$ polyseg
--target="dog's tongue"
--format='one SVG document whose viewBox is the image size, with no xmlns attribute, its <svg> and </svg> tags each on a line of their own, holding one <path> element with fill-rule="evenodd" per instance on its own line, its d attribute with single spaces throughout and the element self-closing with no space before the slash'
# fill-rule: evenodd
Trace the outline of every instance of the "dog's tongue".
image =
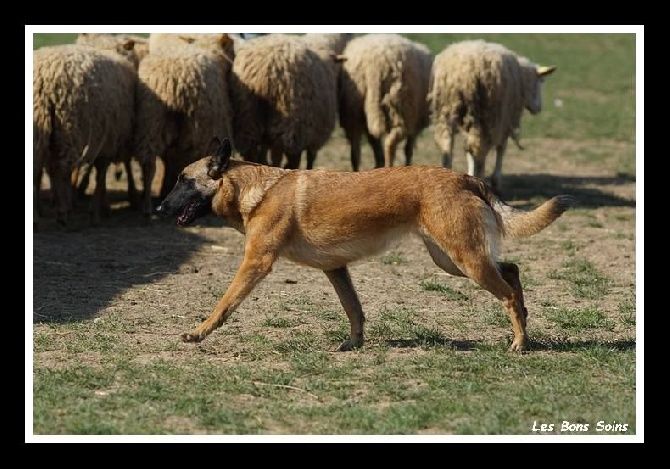
<svg viewBox="0 0 670 469">
<path fill-rule="evenodd" d="M 187 205 L 177 219 L 177 224 L 181 226 L 187 225 L 190 219 L 191 215 L 191 214 L 194 204 L 192 203 Z"/>
</svg>

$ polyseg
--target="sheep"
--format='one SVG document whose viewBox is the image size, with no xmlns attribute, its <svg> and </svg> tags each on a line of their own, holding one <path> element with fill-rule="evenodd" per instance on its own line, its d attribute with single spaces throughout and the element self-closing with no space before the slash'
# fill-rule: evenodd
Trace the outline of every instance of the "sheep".
<svg viewBox="0 0 670 469">
<path fill-rule="evenodd" d="M 133 64 L 136 60 L 115 51 L 101 50 L 81 45 L 62 45 L 42 48 L 33 52 L 33 146 L 35 213 L 39 213 L 38 195 L 42 169 L 45 166 L 50 177 L 57 211 L 57 221 L 64 226 L 72 204 L 72 190 L 70 179 L 73 168 L 82 161 L 94 164 L 96 168 L 96 187 L 92 207 L 94 224 L 99 221 L 101 210 L 107 209 L 105 175 L 110 162 L 122 160 L 128 156 L 134 120 L 134 102 L 136 74 Z M 132 41 L 128 41 L 123 49 L 126 53 L 134 48 Z"/>
<path fill-rule="evenodd" d="M 144 191 L 142 203 L 143 212 L 147 217 L 152 213 L 151 185 L 156 169 L 156 157 L 160 155 L 166 166 L 160 194 L 162 200 L 175 184 L 179 173 L 185 166 L 201 157 L 206 151 L 213 136 L 232 138 L 232 113 L 228 93 L 228 76 L 233 55 L 233 42 L 227 34 L 189 35 L 151 34 L 149 41 L 150 53 L 140 64 L 137 97 L 136 126 L 134 151 L 142 165 Z"/>
<path fill-rule="evenodd" d="M 434 138 L 442 153 L 442 165 L 450 169 L 452 163 L 453 141 L 454 135 L 459 129 L 466 133 L 465 146 L 468 162 L 468 174 L 483 178 L 487 153 L 494 146 L 496 150 L 496 163 L 491 182 L 495 189 L 500 191 L 502 162 L 509 136 L 517 143 L 521 116 L 525 107 L 533 116 L 541 111 L 541 86 L 545 78 L 555 70 L 555 66 L 545 67 L 539 66 L 498 44 L 475 40 L 452 44 L 436 56 L 431 76 L 431 89 L 429 96 L 431 119 L 434 126 Z"/>
<path fill-rule="evenodd" d="M 395 34 L 370 34 L 352 39 L 344 50 L 345 60 L 340 78 L 339 115 L 340 123 L 350 144 L 352 169 L 356 172 L 359 168 L 361 138 L 365 133 L 373 150 L 376 167 L 393 166 L 397 144 L 406 139 L 405 148 L 406 164 L 411 164 L 414 146 L 417 136 L 428 124 L 428 107 L 426 102 L 432 57 L 427 47 Z"/>
<path fill-rule="evenodd" d="M 308 33 L 297 37 L 309 48 L 318 54 L 321 59 L 328 65 L 332 81 L 331 89 L 335 92 L 337 97 L 338 89 L 338 78 L 340 71 L 340 64 L 345 58 L 341 54 L 344 48 L 353 35 L 350 33 Z M 273 166 L 280 166 L 283 155 L 276 145 L 272 150 L 271 161 Z M 260 150 L 264 153 L 258 155 L 258 161 L 265 163 L 267 162 L 267 149 L 264 147 Z M 312 170 L 316 153 L 308 155 L 307 168 Z"/>
<path fill-rule="evenodd" d="M 76 40 L 76 44 L 92 46 L 99 49 L 110 50 L 115 50 L 120 53 L 126 55 L 130 55 L 131 59 L 136 62 L 136 68 L 139 63 L 149 52 L 149 43 L 147 38 L 135 35 L 99 33 L 79 33 Z M 132 54 L 128 54 L 126 47 L 131 40 L 134 45 L 132 50 Z"/>
<path fill-rule="evenodd" d="M 230 77 L 232 105 L 235 110 L 233 125 L 236 149 L 249 161 L 263 162 L 268 147 L 272 150 L 274 164 L 279 164 L 282 153 L 287 155 L 287 168 L 299 168 L 302 150 L 307 150 L 307 168 L 312 169 L 317 152 L 329 138 L 336 121 L 336 82 L 331 68 L 319 54 L 307 46 L 300 37 L 277 34 L 273 34 L 248 40 L 237 52 Z"/>
<path fill-rule="evenodd" d="M 99 33 L 79 33 L 75 43 L 82 45 L 86 45 L 105 50 L 116 51 L 121 54 L 127 56 L 134 64 L 136 69 L 141 61 L 149 52 L 149 43 L 147 38 L 135 35 Z M 124 166 L 126 170 L 128 183 L 128 196 L 132 206 L 136 201 L 136 189 L 131 167 L 131 158 L 129 157 L 122 162 L 115 162 L 116 167 L 115 172 L 117 180 L 121 177 L 121 172 L 120 165 Z M 93 165 L 88 165 L 80 182 L 77 191 L 79 198 L 83 197 L 88 187 L 91 173 Z M 76 185 L 80 168 L 76 167 L 72 178 L 74 186 Z M 128 49 L 130 43 L 134 44 L 131 50 Z"/>
<path fill-rule="evenodd" d="M 300 36 L 306 45 L 316 51 L 323 51 L 327 54 L 342 54 L 347 44 L 352 38 L 353 34 L 349 33 L 308 33 Z"/>
</svg>

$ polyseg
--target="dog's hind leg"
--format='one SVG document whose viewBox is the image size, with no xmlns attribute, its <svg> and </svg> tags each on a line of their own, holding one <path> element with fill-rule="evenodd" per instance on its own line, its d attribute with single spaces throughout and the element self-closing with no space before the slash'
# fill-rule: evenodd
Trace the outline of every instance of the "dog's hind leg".
<svg viewBox="0 0 670 469">
<path fill-rule="evenodd" d="M 518 266 L 514 263 L 498 262 L 498 266 L 502 276 L 509 285 L 513 288 L 516 299 L 519 303 L 523 314 L 524 324 L 526 323 L 528 315 L 527 309 L 525 307 L 522 285 L 521 285 Z"/>
<path fill-rule="evenodd" d="M 450 257 L 432 240 L 428 237 L 424 237 L 424 243 L 426 246 L 431 257 L 435 263 L 437 265 L 449 274 L 462 277 L 466 276 L 454 263 Z"/>
<path fill-rule="evenodd" d="M 193 331 L 189 333 L 182 334 L 182 341 L 187 342 L 199 342 L 222 324 L 261 280 L 271 271 L 276 255 L 271 251 L 262 249 L 263 254 L 252 254 L 260 251 L 248 245 L 245 251 L 245 257 L 233 280 L 222 298 L 218 302 L 210 316 Z"/>
<path fill-rule="evenodd" d="M 501 300 L 512 323 L 514 338 L 510 351 L 521 351 L 525 349 L 527 340 L 526 325 L 526 318 L 527 314 L 523 301 L 523 296 L 520 282 L 518 278 L 518 269 L 514 264 L 502 263 L 496 263 L 485 250 L 471 242 L 460 242 L 457 246 L 450 242 L 446 238 L 442 239 L 438 231 L 429 229 L 430 239 L 425 235 L 424 240 L 429 252 L 435 263 L 448 273 L 459 276 L 466 276 Z"/>
<path fill-rule="evenodd" d="M 342 343 L 337 351 L 348 351 L 363 345 L 364 339 L 363 325 L 365 320 L 361 305 L 354 287 L 347 266 L 332 270 L 324 271 L 335 290 L 346 313 L 350 322 L 351 330 L 350 338 Z"/>
</svg>

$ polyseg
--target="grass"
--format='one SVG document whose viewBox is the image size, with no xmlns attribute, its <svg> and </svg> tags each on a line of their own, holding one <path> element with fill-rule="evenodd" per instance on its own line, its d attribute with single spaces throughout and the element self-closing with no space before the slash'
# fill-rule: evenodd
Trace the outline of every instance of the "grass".
<svg viewBox="0 0 670 469">
<path fill-rule="evenodd" d="M 401 253 L 395 252 L 391 252 L 381 257 L 381 262 L 386 265 L 394 265 L 405 264 L 406 262 L 405 258 L 403 257 Z"/>
<path fill-rule="evenodd" d="M 562 270 L 550 273 L 549 277 L 553 279 L 557 279 L 569 281 L 572 293 L 578 298 L 591 299 L 601 299 L 610 289 L 612 282 L 610 279 L 597 270 L 591 262 L 583 259 L 572 259 L 564 263 Z"/>
<path fill-rule="evenodd" d="M 614 326 L 602 311 L 593 307 L 585 308 L 561 308 L 553 309 L 547 313 L 547 317 L 552 322 L 564 329 L 580 331 L 587 329 L 600 329 L 611 330 Z"/>
<path fill-rule="evenodd" d="M 630 299 L 626 299 L 619 303 L 618 309 L 621 320 L 624 325 L 629 326 L 634 326 L 636 323 L 636 310 L 635 301 Z"/>
<path fill-rule="evenodd" d="M 469 299 L 468 296 L 450 287 L 433 281 L 427 280 L 420 281 L 420 285 L 424 291 L 433 291 L 438 292 L 446 296 L 449 300 L 462 301 L 466 301 Z"/>
<path fill-rule="evenodd" d="M 634 353 L 629 350 L 622 351 L 600 350 L 597 359 L 589 354 L 560 354 L 550 361 L 540 354 L 522 357 L 492 348 L 465 353 L 442 348 L 429 355 L 384 361 L 374 354 L 355 354 L 355 359 L 337 360 L 335 356 L 319 352 L 292 351 L 286 358 L 290 364 L 289 369 L 279 369 L 269 363 L 257 368 L 235 364 L 220 365 L 199 361 L 176 362 L 157 359 L 147 364 L 119 360 L 97 368 L 76 364 L 57 370 L 37 369 L 35 375 L 35 428 L 38 433 L 117 434 L 216 432 L 221 433 L 271 433 L 291 431 L 299 433 L 414 433 L 422 431 L 464 434 L 530 433 L 533 420 L 559 421 L 579 418 L 595 422 L 605 415 L 609 418 L 630 423 L 629 435 L 635 431 L 632 404 L 633 399 Z M 481 396 L 498 396 L 494 399 L 482 399 Z"/>
</svg>

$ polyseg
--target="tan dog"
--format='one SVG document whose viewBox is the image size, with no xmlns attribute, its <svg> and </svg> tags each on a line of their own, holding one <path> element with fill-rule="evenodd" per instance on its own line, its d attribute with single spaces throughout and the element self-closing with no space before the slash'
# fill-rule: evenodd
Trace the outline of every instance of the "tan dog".
<svg viewBox="0 0 670 469">
<path fill-rule="evenodd" d="M 165 215 L 178 215 L 177 222 L 182 226 L 211 211 L 246 236 L 244 259 L 227 291 L 210 316 L 193 331 L 182 335 L 185 342 L 199 342 L 222 324 L 252 290 L 271 270 L 276 259 L 281 255 L 295 262 L 323 270 L 335 289 L 350 321 L 352 336 L 339 347 L 343 351 L 362 346 L 364 338 L 363 327 L 364 315 L 347 268 L 348 263 L 381 252 L 390 241 L 402 234 L 415 233 L 422 237 L 433 261 L 449 274 L 468 277 L 501 300 L 511 320 L 514 334 L 511 350 L 521 351 L 527 346 L 526 311 L 517 265 L 496 261 L 501 237 L 528 237 L 547 227 L 571 205 L 573 200 L 571 196 L 557 196 L 530 212 L 519 211 L 501 202 L 480 179 L 442 168 L 415 166 L 377 169 L 356 173 L 351 172 L 290 170 L 231 160 L 231 144 L 226 139 L 212 155 L 191 164 L 183 170 L 175 187 L 156 211 Z"/>
</svg>

